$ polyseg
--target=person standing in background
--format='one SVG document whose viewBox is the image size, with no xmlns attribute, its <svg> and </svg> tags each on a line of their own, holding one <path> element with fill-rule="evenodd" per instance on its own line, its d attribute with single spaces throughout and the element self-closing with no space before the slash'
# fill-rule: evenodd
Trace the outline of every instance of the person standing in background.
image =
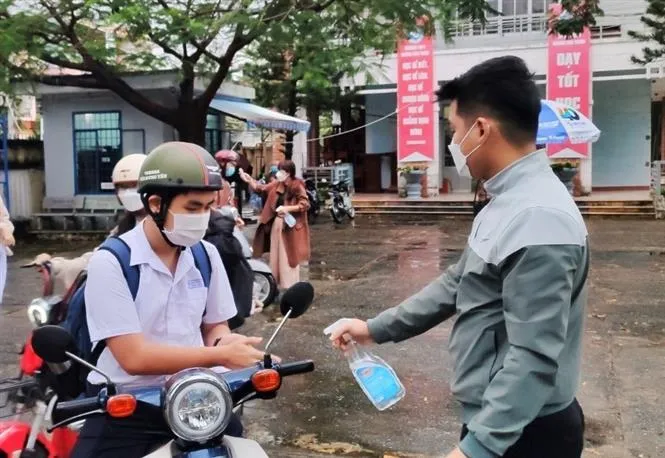
<svg viewBox="0 0 665 458">
<path fill-rule="evenodd" d="M 0 244 L 2 245 L 0 248 L 0 303 L 2 305 L 7 275 L 7 257 L 13 255 L 11 247 L 15 245 L 14 232 L 14 226 L 10 219 L 10 216 L 5 204 L 2 196 L 0 194 Z"/>
<path fill-rule="evenodd" d="M 270 267 L 281 289 L 287 289 L 300 280 L 300 264 L 310 259 L 310 235 L 306 212 L 309 208 L 309 201 L 303 181 L 297 178 L 295 164 L 287 159 L 279 164 L 276 180 L 269 184 L 265 185 L 260 184 L 249 175 L 243 172 L 240 177 L 248 183 L 251 189 L 257 192 L 265 192 L 267 195 L 263 209 L 259 217 L 259 224 L 254 238 L 253 251 L 255 256 L 260 256 L 266 252 L 270 252 Z M 295 221 L 290 227 L 285 220 L 289 213 Z"/>
</svg>

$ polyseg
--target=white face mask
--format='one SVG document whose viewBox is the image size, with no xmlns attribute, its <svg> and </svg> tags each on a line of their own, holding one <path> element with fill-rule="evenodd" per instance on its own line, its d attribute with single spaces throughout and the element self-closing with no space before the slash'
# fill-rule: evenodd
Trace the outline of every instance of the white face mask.
<svg viewBox="0 0 665 458">
<path fill-rule="evenodd" d="M 285 181 L 287 177 L 287 173 L 282 170 L 281 170 L 276 173 L 276 178 L 279 182 L 283 182 Z"/>
<path fill-rule="evenodd" d="M 210 217 L 210 211 L 198 214 L 186 214 L 174 213 L 169 210 L 173 217 L 173 228 L 169 230 L 164 229 L 163 232 L 170 242 L 177 246 L 190 247 L 202 240 L 207 230 Z"/>
<path fill-rule="evenodd" d="M 120 189 L 117 194 L 120 201 L 126 210 L 133 213 L 144 209 L 144 206 L 140 196 L 136 189 Z"/>
<path fill-rule="evenodd" d="M 475 122 L 471 127 L 466 133 L 460 142 L 461 143 L 456 143 L 452 140 L 448 147 L 459 175 L 463 177 L 471 178 L 471 174 L 467 164 L 467 160 L 481 145 L 477 146 L 466 155 L 461 151 L 461 145 L 466 139 L 475 126 Z"/>
</svg>

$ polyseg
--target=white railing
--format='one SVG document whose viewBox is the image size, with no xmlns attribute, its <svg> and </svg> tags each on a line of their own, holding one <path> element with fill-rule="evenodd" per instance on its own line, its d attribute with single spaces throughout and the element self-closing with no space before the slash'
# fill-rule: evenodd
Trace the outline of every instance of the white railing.
<svg viewBox="0 0 665 458">
<path fill-rule="evenodd" d="M 451 27 L 450 31 L 453 38 L 477 36 L 486 36 L 545 31 L 547 23 L 547 17 L 544 15 L 519 15 L 517 16 L 500 16 L 488 18 L 484 25 L 478 22 L 470 22 L 462 21 L 454 23 Z"/>
<path fill-rule="evenodd" d="M 460 21 L 452 24 L 449 30 L 453 38 L 474 37 L 486 36 L 489 37 L 499 35 L 532 33 L 533 32 L 540 32 L 545 33 L 547 30 L 547 15 L 542 14 L 532 15 L 498 16 L 488 18 L 484 25 L 479 22 Z M 593 39 L 602 39 L 623 37 L 622 25 L 616 24 L 608 24 L 606 25 L 599 25 L 591 27 L 591 34 Z"/>
</svg>

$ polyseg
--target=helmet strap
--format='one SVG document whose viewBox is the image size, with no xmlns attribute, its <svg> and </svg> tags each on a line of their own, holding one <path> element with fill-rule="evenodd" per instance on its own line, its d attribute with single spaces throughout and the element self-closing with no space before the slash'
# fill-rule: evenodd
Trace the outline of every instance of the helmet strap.
<svg viewBox="0 0 665 458">
<path fill-rule="evenodd" d="M 165 191 L 161 193 L 145 193 L 141 195 L 147 214 L 151 216 L 157 226 L 162 237 L 169 246 L 182 249 L 182 247 L 174 244 L 170 241 L 164 232 L 164 227 L 170 205 L 178 193 L 170 191 Z M 158 195 L 161 199 L 160 204 L 160 208 L 158 212 L 153 212 L 148 202 L 149 197 L 153 195 Z"/>
</svg>

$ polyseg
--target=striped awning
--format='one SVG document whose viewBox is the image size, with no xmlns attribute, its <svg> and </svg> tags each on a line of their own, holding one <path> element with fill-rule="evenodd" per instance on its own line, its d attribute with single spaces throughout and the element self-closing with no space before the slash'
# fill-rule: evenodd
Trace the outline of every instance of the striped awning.
<svg viewBox="0 0 665 458">
<path fill-rule="evenodd" d="M 221 99 L 213 99 L 209 106 L 211 108 L 239 119 L 244 120 L 252 127 L 261 127 L 271 129 L 276 129 L 307 132 L 310 127 L 310 122 L 303 120 L 281 113 L 256 105 L 246 102 L 233 101 Z"/>
</svg>

